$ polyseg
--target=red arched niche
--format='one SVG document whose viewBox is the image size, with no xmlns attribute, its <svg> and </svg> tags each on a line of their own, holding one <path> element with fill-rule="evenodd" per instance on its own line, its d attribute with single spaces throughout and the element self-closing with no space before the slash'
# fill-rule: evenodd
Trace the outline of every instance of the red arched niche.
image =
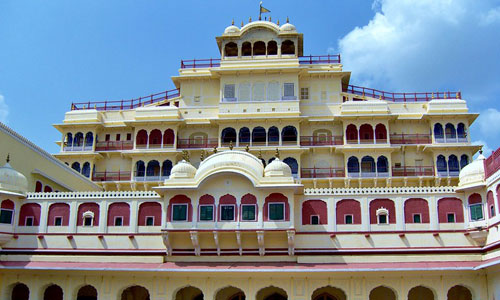
<svg viewBox="0 0 500 300">
<path fill-rule="evenodd" d="M 161 226 L 161 213 L 162 211 L 161 204 L 157 202 L 145 202 L 140 204 L 139 209 L 138 218 L 138 226 L 146 226 L 146 217 L 154 217 L 154 221 L 153 226 Z"/>
<path fill-rule="evenodd" d="M 93 225 L 98 227 L 99 223 L 99 214 L 100 210 L 98 204 L 93 202 L 86 202 L 88 203 L 83 203 L 79 205 L 78 210 L 77 222 L 77 226 L 82 226 L 84 225 L 83 220 L 83 214 L 88 211 L 92 212 L 94 214 Z"/>
<path fill-rule="evenodd" d="M 47 225 L 50 226 L 54 226 L 55 224 L 55 218 L 58 217 L 62 217 L 62 222 L 61 226 L 68 226 L 69 224 L 69 220 L 70 208 L 68 204 L 64 203 L 55 203 L 51 205 L 50 204 L 48 215 Z"/>
<path fill-rule="evenodd" d="M 416 214 L 420 214 L 421 216 L 421 223 L 430 223 L 428 202 L 424 199 L 418 198 L 412 198 L 405 201 L 404 205 L 405 223 L 414 223 L 413 215 Z"/>
<path fill-rule="evenodd" d="M 18 225 L 21 226 L 25 226 L 27 217 L 33 217 L 33 226 L 39 226 L 40 222 L 40 218 L 41 208 L 39 204 L 35 203 L 29 203 L 22 205 L 20 211 L 20 215 Z"/>
<path fill-rule="evenodd" d="M 311 225 L 311 216 L 315 215 L 319 216 L 319 225 L 324 225 L 328 224 L 328 220 L 327 203 L 322 200 L 308 200 L 302 203 L 302 225 Z"/>
<path fill-rule="evenodd" d="M 122 222 L 122 226 L 129 226 L 130 222 L 130 208 L 128 203 L 122 202 L 117 202 L 109 205 L 108 210 L 108 216 L 107 225 L 110 226 L 114 226 L 115 224 L 115 217 L 121 217 L 123 218 Z"/>
<path fill-rule="evenodd" d="M 395 224 L 396 222 L 395 206 L 394 201 L 393 201 L 389 199 L 375 199 L 370 202 L 370 224 L 377 224 L 378 222 L 376 213 L 378 209 L 383 207 L 389 211 L 389 224 Z"/>
<path fill-rule="evenodd" d="M 345 216 L 348 215 L 352 215 L 353 217 L 353 224 L 361 224 L 361 209 L 360 202 L 356 200 L 352 199 L 344 199 L 340 201 L 339 201 L 336 206 L 336 223 L 340 225 L 346 224 L 345 221 Z"/>
<path fill-rule="evenodd" d="M 496 215 L 496 211 L 494 201 L 494 196 L 492 191 L 489 191 L 487 194 L 487 200 L 488 210 L 489 218 L 491 218 L 495 216 Z"/>
<path fill-rule="evenodd" d="M 169 204 L 167 208 L 167 221 L 170 222 L 172 221 L 172 205 L 175 204 L 187 204 L 187 221 L 190 222 L 192 221 L 192 216 L 193 210 L 190 198 L 184 195 L 177 195 L 170 199 Z"/>
<path fill-rule="evenodd" d="M 284 203 L 285 209 L 285 220 L 282 221 L 289 221 L 290 219 L 290 215 L 288 199 L 287 197 L 280 193 L 273 193 L 266 197 L 265 200 L 263 209 L 263 213 L 264 221 L 269 221 L 269 217 L 268 210 L 269 203 Z"/>
<path fill-rule="evenodd" d="M 220 218 L 220 206 L 224 204 L 227 205 L 233 205 L 235 206 L 234 211 L 235 216 L 234 220 L 237 221 L 238 219 L 238 211 L 236 205 L 236 199 L 233 195 L 227 194 L 226 194 L 219 199 L 219 203 L 218 216 L 219 221 L 221 221 Z"/>
<path fill-rule="evenodd" d="M 463 205 L 461 200 L 457 198 L 443 198 L 438 201 L 438 217 L 439 223 L 448 223 L 447 215 L 451 213 L 455 214 L 455 223 L 464 223 L 464 218 Z"/>
</svg>

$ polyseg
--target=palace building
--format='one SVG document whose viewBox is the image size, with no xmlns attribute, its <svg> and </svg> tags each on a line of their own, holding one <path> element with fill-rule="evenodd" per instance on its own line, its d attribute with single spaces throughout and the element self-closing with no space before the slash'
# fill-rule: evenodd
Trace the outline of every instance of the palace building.
<svg viewBox="0 0 500 300">
<path fill-rule="evenodd" d="M 55 155 L 58 168 L 53 176 L 27 163 L 35 154 L 24 154 L 22 160 L 11 153 L 22 151 L 1 146 L 1 153 L 10 152 L 12 160 L 0 169 L 0 275 L 1 299 L 86 300 L 286 300 L 500 300 L 500 149 L 487 158 L 480 154 L 473 160 L 480 147 L 471 143 L 469 128 L 478 115 L 470 111 L 460 92 L 397 93 L 350 85 L 351 72 L 344 70 L 340 55 L 304 56 L 304 36 L 288 22 L 254 21 L 240 27 L 231 24 L 216 38 L 220 59 L 182 60 L 178 75 L 171 77 L 176 89 L 131 100 L 73 103 L 61 123 L 54 125 L 61 132 L 60 152 Z M 38 187 L 37 178 L 54 186 L 59 192 Z M 36 147 L 27 141 L 17 148 Z"/>
</svg>

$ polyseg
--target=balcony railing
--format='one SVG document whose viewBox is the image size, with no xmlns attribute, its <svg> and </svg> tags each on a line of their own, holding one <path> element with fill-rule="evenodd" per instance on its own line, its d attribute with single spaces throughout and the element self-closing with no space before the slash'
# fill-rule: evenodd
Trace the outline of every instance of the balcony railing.
<svg viewBox="0 0 500 300">
<path fill-rule="evenodd" d="M 112 181 L 130 181 L 131 177 L 131 173 L 129 172 L 111 172 L 106 171 L 102 172 L 94 172 L 92 179 L 94 181 L 99 181 L 103 182 Z"/>
<path fill-rule="evenodd" d="M 348 139 L 346 140 L 347 144 L 387 144 L 387 139 L 384 139 L 378 138 L 376 139 Z"/>
<path fill-rule="evenodd" d="M 343 136 L 301 136 L 300 139 L 300 145 L 303 146 L 325 146 L 338 145 L 342 145 L 343 143 Z"/>
<path fill-rule="evenodd" d="M 431 135 L 429 134 L 394 134 L 390 135 L 390 140 L 391 144 L 429 144 L 432 142 Z"/>
<path fill-rule="evenodd" d="M 437 172 L 439 177 L 458 177 L 460 171 L 458 170 L 438 170 Z"/>
<path fill-rule="evenodd" d="M 444 136 L 435 136 L 435 142 L 438 143 L 466 143 L 468 142 L 468 138 L 464 136 L 458 137 L 460 136 L 456 136 L 446 135 Z"/>
<path fill-rule="evenodd" d="M 490 177 L 492 175 L 497 172 L 500 168 L 500 148 L 499 148 L 494 152 L 489 156 L 489 157 L 485 159 L 484 164 L 485 170 L 485 174 L 486 178 Z"/>
<path fill-rule="evenodd" d="M 136 144 L 136 149 L 164 149 L 173 148 L 174 146 L 174 144 L 158 144 L 154 143 L 156 144 Z"/>
<path fill-rule="evenodd" d="M 369 88 L 351 85 L 349 85 L 343 88 L 343 92 L 357 95 L 365 97 L 368 97 L 396 102 L 426 102 L 430 101 L 434 99 L 447 99 L 452 98 L 461 99 L 461 92 L 431 92 L 409 93 L 401 93 L 387 92 Z"/>
<path fill-rule="evenodd" d="M 371 171 L 363 171 L 359 172 L 348 172 L 348 177 L 359 178 L 384 178 L 389 177 L 389 172 L 387 171 L 383 172 Z"/>
<path fill-rule="evenodd" d="M 328 178 L 341 177 L 345 177 L 345 172 L 343 168 L 302 168 L 301 171 L 301 178 Z"/>
<path fill-rule="evenodd" d="M 434 167 L 432 166 L 402 166 L 400 167 L 392 167 L 392 176 L 397 177 L 409 177 L 428 176 L 434 176 Z"/>
<path fill-rule="evenodd" d="M 71 104 L 71 110 L 94 109 L 102 111 L 111 110 L 123 110 L 132 109 L 170 99 L 180 96 L 180 89 L 174 89 L 172 90 L 168 90 L 164 92 L 153 94 L 135 99 L 125 100 L 104 101 L 92 102 L 76 102 Z"/>
<path fill-rule="evenodd" d="M 104 151 L 114 151 L 129 150 L 133 149 L 133 142 L 131 141 L 105 141 L 103 142 L 98 142 L 96 145 L 95 151 L 103 152 Z"/>
<path fill-rule="evenodd" d="M 241 100 L 235 97 L 236 98 L 222 98 L 221 101 L 223 103 L 242 103 L 261 102 L 268 102 L 287 101 L 295 101 L 297 100 L 297 96 L 282 96 L 282 97 L 278 99 L 274 99 L 254 100 Z M 274 112 L 284 112 L 289 110 L 285 110 L 275 109 Z"/>
<path fill-rule="evenodd" d="M 153 182 L 164 181 L 164 180 L 169 178 L 169 176 L 168 175 L 150 174 L 150 175 L 142 173 L 139 174 L 138 175 L 136 171 L 133 178 L 133 181 L 140 182 Z"/>
<path fill-rule="evenodd" d="M 221 59 L 215 59 L 211 58 L 209 59 L 201 59 L 185 60 L 181 60 L 181 69 L 190 68 L 203 68 L 220 67 L 220 65 Z"/>
<path fill-rule="evenodd" d="M 67 152 L 76 151 L 91 151 L 93 150 L 93 146 L 92 144 L 88 145 L 90 144 L 83 145 L 85 144 L 75 144 L 69 145 L 69 146 L 65 144 L 63 148 L 63 151 L 69 151 Z"/>
<path fill-rule="evenodd" d="M 299 63 L 302 64 L 339 64 L 341 63 L 341 59 L 340 54 L 337 54 L 333 55 L 313 56 L 312 55 L 308 56 L 300 56 L 299 59 Z"/>
<path fill-rule="evenodd" d="M 218 139 L 216 138 L 210 138 L 206 139 L 178 139 L 177 144 L 177 148 L 185 149 L 202 148 L 213 148 L 218 146 Z"/>
</svg>

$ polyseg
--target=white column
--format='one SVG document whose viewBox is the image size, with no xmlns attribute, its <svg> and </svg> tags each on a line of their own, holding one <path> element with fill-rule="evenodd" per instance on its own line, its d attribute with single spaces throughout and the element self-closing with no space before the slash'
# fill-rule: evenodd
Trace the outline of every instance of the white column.
<svg viewBox="0 0 500 300">
<path fill-rule="evenodd" d="M 360 144 L 360 131 L 357 127 L 356 125 L 357 133 L 357 143 Z"/>
<path fill-rule="evenodd" d="M 151 133 L 151 131 L 148 131 L 147 134 L 147 142 L 146 140 L 147 144 L 146 148 L 149 149 L 149 137 Z"/>
<path fill-rule="evenodd" d="M 437 204 L 436 196 L 432 196 L 428 198 L 429 211 L 430 225 L 430 229 L 433 230 L 439 230 L 439 221 L 438 208 Z"/>
<path fill-rule="evenodd" d="M 373 140 L 374 144 L 377 144 L 376 132 L 376 128 L 374 126 L 373 131 Z"/>
<path fill-rule="evenodd" d="M 138 201 L 137 199 L 133 199 L 131 204 L 130 206 L 129 227 L 129 231 L 135 233 L 139 232 L 138 231 Z"/>
<path fill-rule="evenodd" d="M 166 200 L 166 195 L 165 197 L 162 201 L 161 206 L 162 204 L 161 219 L 161 227 L 162 229 L 166 229 L 167 213 L 168 204 L 168 200 Z"/>
<path fill-rule="evenodd" d="M 264 205 L 264 201 L 263 198 L 260 202 L 258 199 L 257 203 L 257 207 L 258 215 L 257 219 L 259 226 L 257 227 L 261 228 L 264 228 L 264 220 L 263 215 L 264 211 L 263 207 Z"/>
<path fill-rule="evenodd" d="M 289 193 L 289 201 L 288 199 L 289 205 L 289 216 L 290 222 L 289 220 L 290 225 L 290 229 L 291 228 L 295 227 L 294 219 L 295 213 L 295 202 L 294 195 L 292 194 L 290 195 Z"/>
<path fill-rule="evenodd" d="M 367 197 L 362 197 L 360 201 L 361 201 L 361 219 L 362 230 L 366 231 L 370 231 L 370 215 L 368 199 Z"/>
<path fill-rule="evenodd" d="M 69 232 L 74 233 L 76 233 L 77 223 L 78 213 L 77 215 L 78 210 L 78 206 L 76 201 L 71 201 L 73 202 L 69 203 L 70 207 L 69 222 Z"/>
<path fill-rule="evenodd" d="M 42 233 L 46 233 L 47 231 L 48 213 L 48 208 L 50 203 L 46 202 L 48 201 L 44 201 L 42 202 L 41 203 L 40 221 L 39 228 L 39 232 Z"/>
<path fill-rule="evenodd" d="M 336 209 L 337 199 L 333 198 L 327 200 L 328 221 L 328 231 L 337 231 L 336 216 Z"/>
<path fill-rule="evenodd" d="M 99 211 L 99 232 L 103 233 L 107 232 L 107 218 L 108 204 L 106 199 L 103 199 L 100 204 Z"/>
<path fill-rule="evenodd" d="M 468 202 L 467 200 L 470 194 L 471 193 L 464 193 L 466 194 L 462 195 L 463 199 L 461 199 L 463 203 L 464 223 L 465 228 L 467 228 L 469 227 L 470 219 L 470 212 L 468 208 Z"/>
<path fill-rule="evenodd" d="M 395 200 L 395 204 L 396 226 L 396 230 L 400 231 L 405 230 L 405 221 L 404 210 L 404 206 L 403 201 L 405 200 L 401 197 L 396 197 Z"/>
</svg>

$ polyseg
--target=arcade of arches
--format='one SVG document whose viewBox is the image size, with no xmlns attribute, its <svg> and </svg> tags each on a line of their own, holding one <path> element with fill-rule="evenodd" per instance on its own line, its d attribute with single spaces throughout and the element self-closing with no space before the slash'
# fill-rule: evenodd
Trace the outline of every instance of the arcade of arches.
<svg viewBox="0 0 500 300">
<path fill-rule="evenodd" d="M 381 285 L 371 289 L 368 295 L 369 300 L 394 300 L 398 299 L 419 300 L 432 300 L 437 299 L 434 291 L 427 287 L 421 285 L 411 288 L 405 297 L 398 297 L 394 289 L 390 287 Z M 342 289 L 328 285 L 314 290 L 311 296 L 311 300 L 347 300 L 348 298 L 346 294 Z M 146 287 L 138 285 L 132 285 L 122 290 L 118 298 L 120 300 L 151 300 L 150 292 Z M 261 289 L 256 293 L 255 300 L 284 300 L 288 299 L 288 293 L 283 289 L 272 285 Z M 246 300 L 246 296 L 243 290 L 237 287 L 231 286 L 227 286 L 216 291 L 214 296 L 214 300 Z M 194 286 L 185 286 L 175 291 L 173 300 L 204 300 L 204 295 L 201 289 Z M 472 293 L 467 287 L 461 285 L 455 285 L 448 290 L 446 296 L 446 300 L 473 300 Z M 63 296 L 66 293 L 70 293 L 70 291 L 64 291 L 58 284 L 49 284 L 43 291 L 43 300 L 59 300 L 74 299 Z M 10 300 L 28 300 L 37 298 L 24 283 L 17 283 L 11 289 Z M 79 287 L 75 293 L 75 300 L 95 300 L 99 299 L 97 289 L 91 285 L 84 285 Z"/>
</svg>

